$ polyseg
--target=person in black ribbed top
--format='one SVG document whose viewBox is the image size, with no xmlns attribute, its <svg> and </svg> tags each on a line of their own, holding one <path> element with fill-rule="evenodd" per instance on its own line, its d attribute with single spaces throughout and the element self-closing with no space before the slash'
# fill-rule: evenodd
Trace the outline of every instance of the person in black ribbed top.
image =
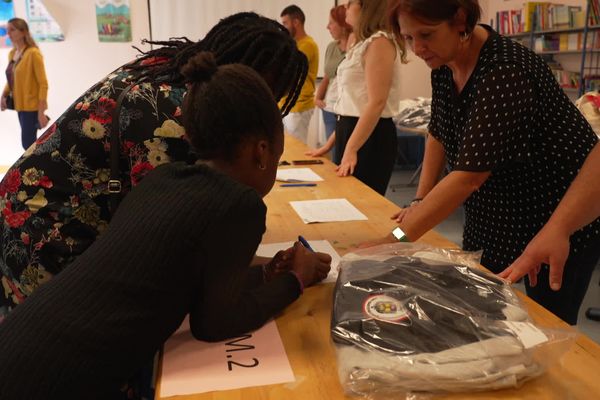
<svg viewBox="0 0 600 400">
<path fill-rule="evenodd" d="M 269 89 L 257 73 L 247 67 L 235 64 L 217 67 L 212 54 L 204 52 L 193 57 L 182 71 L 190 83 L 184 103 L 184 124 L 188 138 L 202 161 L 192 164 L 180 162 L 166 164 L 155 169 L 124 199 L 107 230 L 96 242 L 60 274 L 37 290 L 0 325 L 0 400 L 29 400 L 108 399 L 119 398 L 119 388 L 133 372 L 149 360 L 189 313 L 192 334 L 199 339 L 213 341 L 232 337 L 257 328 L 291 303 L 302 293 L 302 289 L 323 279 L 329 271 L 330 258 L 324 257 L 316 264 L 303 246 L 295 244 L 288 270 L 277 271 L 265 283 L 262 268 L 248 267 L 265 230 L 266 207 L 261 198 L 273 187 L 278 162 L 283 150 L 283 130 L 280 113 Z"/>
</svg>

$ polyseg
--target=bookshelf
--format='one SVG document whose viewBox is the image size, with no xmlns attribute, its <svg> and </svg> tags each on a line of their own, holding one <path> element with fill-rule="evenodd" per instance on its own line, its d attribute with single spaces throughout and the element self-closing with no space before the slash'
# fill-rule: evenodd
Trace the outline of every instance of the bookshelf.
<svg viewBox="0 0 600 400">
<path fill-rule="evenodd" d="M 566 4 L 526 1 L 521 9 L 501 10 L 496 12 L 495 26 L 499 33 L 509 37 L 534 51 L 543 57 L 550 66 L 557 80 L 567 95 L 580 97 L 584 92 L 600 89 L 600 9 L 599 0 L 587 0 L 577 4 Z M 563 67 L 563 63 L 571 64 L 567 67 Z"/>
</svg>

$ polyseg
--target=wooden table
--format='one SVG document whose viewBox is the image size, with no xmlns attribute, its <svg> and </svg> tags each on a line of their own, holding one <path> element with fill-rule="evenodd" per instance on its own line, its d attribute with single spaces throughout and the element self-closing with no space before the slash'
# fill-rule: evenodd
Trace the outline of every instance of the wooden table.
<svg viewBox="0 0 600 400">
<path fill-rule="evenodd" d="M 281 188 L 278 182 L 265 200 L 268 206 L 267 229 L 264 238 L 265 243 L 295 240 L 300 233 L 309 240 L 328 239 L 342 256 L 360 243 L 384 237 L 396 226 L 389 217 L 398 207 L 354 178 L 338 178 L 332 164 L 326 160 L 324 165 L 310 165 L 312 169 L 326 180 L 315 187 Z M 272 385 L 193 395 L 169 397 L 174 400 L 314 400 L 353 399 L 345 395 L 338 379 L 334 347 L 331 341 L 329 330 L 333 288 L 333 284 L 323 284 L 316 287 L 308 288 L 298 301 L 289 306 L 276 322 L 296 379 L 293 383 Z M 582 334 L 563 359 L 542 376 L 524 384 L 521 388 L 470 394 L 445 395 L 435 398 L 452 399 L 600 399 L 600 346 Z M 339 223 L 304 224 L 288 203 L 293 200 L 308 200 L 329 198 L 346 198 L 368 217 L 368 221 L 354 221 Z M 565 323 L 519 292 L 534 320 L 542 327 L 565 327 Z M 304 153 L 305 145 L 287 136 L 283 160 L 305 159 Z M 457 246 L 431 230 L 419 241 L 442 247 Z M 156 397 L 160 392 L 160 373 Z"/>
</svg>

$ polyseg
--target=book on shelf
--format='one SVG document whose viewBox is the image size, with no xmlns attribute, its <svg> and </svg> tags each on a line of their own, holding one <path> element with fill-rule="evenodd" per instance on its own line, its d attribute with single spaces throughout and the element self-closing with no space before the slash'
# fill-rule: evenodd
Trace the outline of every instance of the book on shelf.
<svg viewBox="0 0 600 400">
<path fill-rule="evenodd" d="M 560 63 L 555 60 L 549 59 L 551 60 L 547 60 L 547 63 L 559 85 L 563 88 L 574 89 L 578 89 L 580 85 L 580 74 L 576 72 L 568 71 L 563 68 Z"/>
<path fill-rule="evenodd" d="M 522 26 L 521 10 L 506 10 L 504 11 L 500 11 L 496 13 L 496 29 L 500 34 L 505 35 L 511 35 L 516 34 L 522 32 Z"/>
<path fill-rule="evenodd" d="M 599 25 L 600 23 L 600 9 L 599 0 L 589 0 L 589 15 L 588 24 L 593 26 L 595 25 Z"/>
<path fill-rule="evenodd" d="M 584 32 L 565 32 L 563 33 L 547 33 L 534 37 L 534 42 L 533 47 L 528 45 L 530 38 L 528 37 L 523 37 L 517 40 L 527 47 L 532 48 L 535 52 L 542 53 L 540 52 L 582 51 L 584 44 Z M 596 30 L 587 32 L 586 50 L 595 50 L 600 49 L 600 31 Z"/>
<path fill-rule="evenodd" d="M 593 91 L 597 91 L 600 90 L 600 75 L 588 75 L 584 76 L 584 84 L 585 92 Z"/>
<path fill-rule="evenodd" d="M 583 28 L 585 24 L 585 11 L 579 6 L 575 6 L 545 2 L 540 2 L 528 1 L 524 3 L 521 13 L 522 17 L 522 29 L 518 32 L 524 32 L 539 31 L 557 29 Z M 591 0 L 597 3 L 600 0 Z"/>
</svg>

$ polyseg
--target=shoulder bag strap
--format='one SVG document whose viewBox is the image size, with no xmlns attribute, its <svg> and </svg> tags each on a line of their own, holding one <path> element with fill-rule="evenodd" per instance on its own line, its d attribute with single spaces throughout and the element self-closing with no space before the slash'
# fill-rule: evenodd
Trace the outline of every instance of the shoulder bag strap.
<svg viewBox="0 0 600 400">
<path fill-rule="evenodd" d="M 117 99 L 115 107 L 112 113 L 112 119 L 110 135 L 110 179 L 108 182 L 108 186 L 110 209 L 111 217 L 115 213 L 121 200 L 122 183 L 121 180 L 119 163 L 121 142 L 120 138 L 121 134 L 120 123 L 121 105 L 126 95 L 135 84 L 131 84 L 122 90 Z"/>
</svg>

